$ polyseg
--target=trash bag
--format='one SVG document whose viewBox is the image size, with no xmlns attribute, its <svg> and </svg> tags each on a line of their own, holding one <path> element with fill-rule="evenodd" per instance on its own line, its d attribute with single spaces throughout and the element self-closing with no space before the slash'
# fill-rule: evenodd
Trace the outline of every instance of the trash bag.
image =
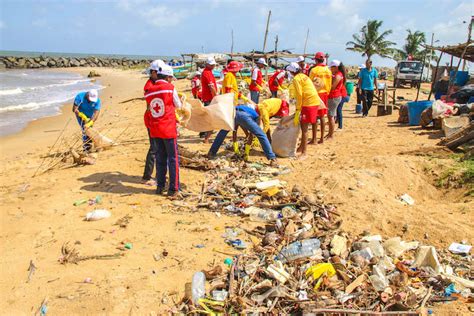
<svg viewBox="0 0 474 316">
<path fill-rule="evenodd" d="M 191 106 L 191 116 L 185 127 L 190 130 L 197 132 L 204 132 L 212 130 L 234 130 L 235 122 L 235 118 L 234 93 L 226 93 L 228 94 L 219 95 L 213 98 L 209 106 L 204 107 L 200 101 L 195 99 L 194 100 L 190 99 L 189 102 Z"/>
<path fill-rule="evenodd" d="M 96 130 L 94 128 L 90 127 L 90 128 L 85 129 L 85 133 L 92 141 L 96 149 L 105 149 L 111 147 L 116 143 Z"/>
<path fill-rule="evenodd" d="M 447 104 L 440 100 L 437 100 L 433 102 L 432 107 L 432 118 L 434 119 L 442 117 L 444 117 L 452 115 L 453 110 L 453 106 Z"/>
<path fill-rule="evenodd" d="M 462 104 L 466 104 L 468 101 L 470 97 L 474 96 L 474 84 L 470 84 L 465 86 L 464 86 L 459 90 L 451 95 L 451 99 L 455 99 L 457 103 Z"/>
<path fill-rule="evenodd" d="M 300 130 L 300 127 L 294 125 L 294 114 L 289 116 L 282 118 L 274 131 L 272 135 L 272 148 L 275 154 L 280 157 L 294 157 L 296 154 L 296 148 L 299 134 Z"/>
</svg>

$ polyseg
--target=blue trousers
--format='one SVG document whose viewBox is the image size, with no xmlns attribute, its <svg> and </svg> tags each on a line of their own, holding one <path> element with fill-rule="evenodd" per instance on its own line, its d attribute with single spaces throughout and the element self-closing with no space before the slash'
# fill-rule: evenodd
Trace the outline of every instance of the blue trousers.
<svg viewBox="0 0 474 316">
<path fill-rule="evenodd" d="M 258 138 L 259 141 L 266 156 L 269 160 L 277 158 L 273 151 L 270 143 L 266 135 L 263 131 L 258 124 L 257 120 L 253 119 L 247 112 L 237 110 L 235 118 L 235 125 L 247 130 Z M 224 130 L 220 130 L 215 139 L 211 147 L 209 152 L 215 156 L 225 139 L 229 131 Z"/>
<path fill-rule="evenodd" d="M 82 132 L 83 148 L 84 152 L 88 152 L 91 150 L 92 146 L 92 140 L 86 135 L 84 126 L 85 124 L 80 117 L 76 116 L 79 125 L 80 125 Z"/>
<path fill-rule="evenodd" d="M 349 95 L 345 97 L 343 97 L 337 108 L 337 114 L 336 119 L 338 123 L 338 128 L 341 129 L 343 128 L 343 115 L 342 111 L 344 103 L 348 102 L 350 99 Z"/>
<path fill-rule="evenodd" d="M 250 91 L 251 100 L 255 103 L 258 104 L 259 102 L 259 98 L 260 92 L 256 91 Z"/>
<path fill-rule="evenodd" d="M 168 192 L 171 193 L 177 191 L 179 191 L 180 187 L 179 180 L 179 163 L 178 154 L 177 139 L 175 138 L 168 139 L 158 138 L 151 138 L 152 144 L 152 150 L 155 155 L 156 165 L 156 173 L 157 189 L 164 189 L 166 181 L 166 174 L 169 169 L 169 187 Z"/>
</svg>

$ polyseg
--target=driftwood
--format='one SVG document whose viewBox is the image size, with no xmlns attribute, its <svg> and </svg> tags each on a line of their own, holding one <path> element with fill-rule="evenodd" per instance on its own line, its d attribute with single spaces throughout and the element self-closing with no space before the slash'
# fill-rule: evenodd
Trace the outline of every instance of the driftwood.
<svg viewBox="0 0 474 316">
<path fill-rule="evenodd" d="M 61 264 L 72 263 L 76 264 L 81 261 L 91 260 L 95 259 L 96 260 L 98 260 L 117 259 L 125 255 L 123 253 L 119 253 L 103 255 L 80 256 L 78 251 L 74 248 L 69 248 L 69 243 L 64 243 L 61 249 L 62 256 L 59 260 Z"/>
<path fill-rule="evenodd" d="M 453 150 L 462 145 L 465 144 L 474 140 L 474 124 L 472 121 L 469 125 L 462 128 L 458 131 L 455 132 L 455 133 L 439 142 L 438 145 L 443 145 L 449 148 L 449 149 Z"/>
</svg>

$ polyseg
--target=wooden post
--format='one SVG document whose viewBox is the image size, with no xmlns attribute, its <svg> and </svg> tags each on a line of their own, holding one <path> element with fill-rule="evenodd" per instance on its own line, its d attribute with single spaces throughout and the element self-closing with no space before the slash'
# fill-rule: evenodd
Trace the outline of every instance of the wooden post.
<svg viewBox="0 0 474 316">
<path fill-rule="evenodd" d="M 231 57 L 232 57 L 234 45 L 234 39 L 233 28 L 231 31 Z"/>
<path fill-rule="evenodd" d="M 303 56 L 304 56 L 306 55 L 307 43 L 309 35 L 309 28 L 308 28 L 305 41 L 304 47 L 304 51 Z"/>
<path fill-rule="evenodd" d="M 430 100 L 433 90 L 433 88 L 436 83 L 436 76 L 437 78 L 439 64 L 444 52 L 442 50 L 440 54 L 440 55 L 437 61 L 436 67 L 434 75 L 432 79 L 432 83 L 430 91 L 428 98 L 428 100 Z"/>
<path fill-rule="evenodd" d="M 264 39 L 263 47 L 262 52 L 265 53 L 267 37 L 268 33 L 269 25 L 271 14 L 271 10 L 269 10 L 266 26 L 265 34 Z"/>
<path fill-rule="evenodd" d="M 461 56 L 460 56 L 456 69 L 454 73 L 453 80 L 449 80 L 448 91 L 449 93 L 449 89 L 453 86 L 452 85 L 456 79 L 457 73 L 459 70 L 459 69 L 461 62 L 464 58 L 464 56 L 466 52 L 469 45 L 467 42 L 466 45 Z"/>
<path fill-rule="evenodd" d="M 425 49 L 425 53 L 423 57 L 422 67 L 421 71 L 421 75 L 420 82 L 418 86 L 416 99 L 415 102 L 419 101 L 418 100 L 419 94 L 421 88 L 423 76 L 424 67 L 426 59 L 426 51 Z"/>
<path fill-rule="evenodd" d="M 278 57 L 277 58 L 278 52 L 277 54 L 278 50 L 278 35 L 276 35 L 275 42 L 275 48 L 274 52 L 275 56 L 274 54 L 275 65 L 277 65 L 277 61 Z"/>
<path fill-rule="evenodd" d="M 471 40 L 471 36 L 472 28 L 473 24 L 474 16 L 471 16 L 471 19 L 469 24 L 468 33 L 468 38 L 466 43 L 467 45 L 469 44 Z M 466 60 L 463 60 L 463 64 L 462 69 L 464 72 L 466 64 Z"/>
</svg>

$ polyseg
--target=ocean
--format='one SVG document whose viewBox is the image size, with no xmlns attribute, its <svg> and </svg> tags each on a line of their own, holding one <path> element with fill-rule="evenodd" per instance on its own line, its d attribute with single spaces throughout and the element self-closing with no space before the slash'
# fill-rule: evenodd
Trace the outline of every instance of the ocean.
<svg viewBox="0 0 474 316">
<path fill-rule="evenodd" d="M 19 132 L 30 122 L 43 117 L 52 116 L 59 114 L 61 106 L 66 103 L 71 103 L 77 93 L 91 89 L 101 89 L 106 88 L 100 85 L 100 79 L 94 82 L 90 79 L 82 76 L 78 74 L 45 70 L 2 70 L 0 73 L 0 136 L 4 136 Z"/>
</svg>

